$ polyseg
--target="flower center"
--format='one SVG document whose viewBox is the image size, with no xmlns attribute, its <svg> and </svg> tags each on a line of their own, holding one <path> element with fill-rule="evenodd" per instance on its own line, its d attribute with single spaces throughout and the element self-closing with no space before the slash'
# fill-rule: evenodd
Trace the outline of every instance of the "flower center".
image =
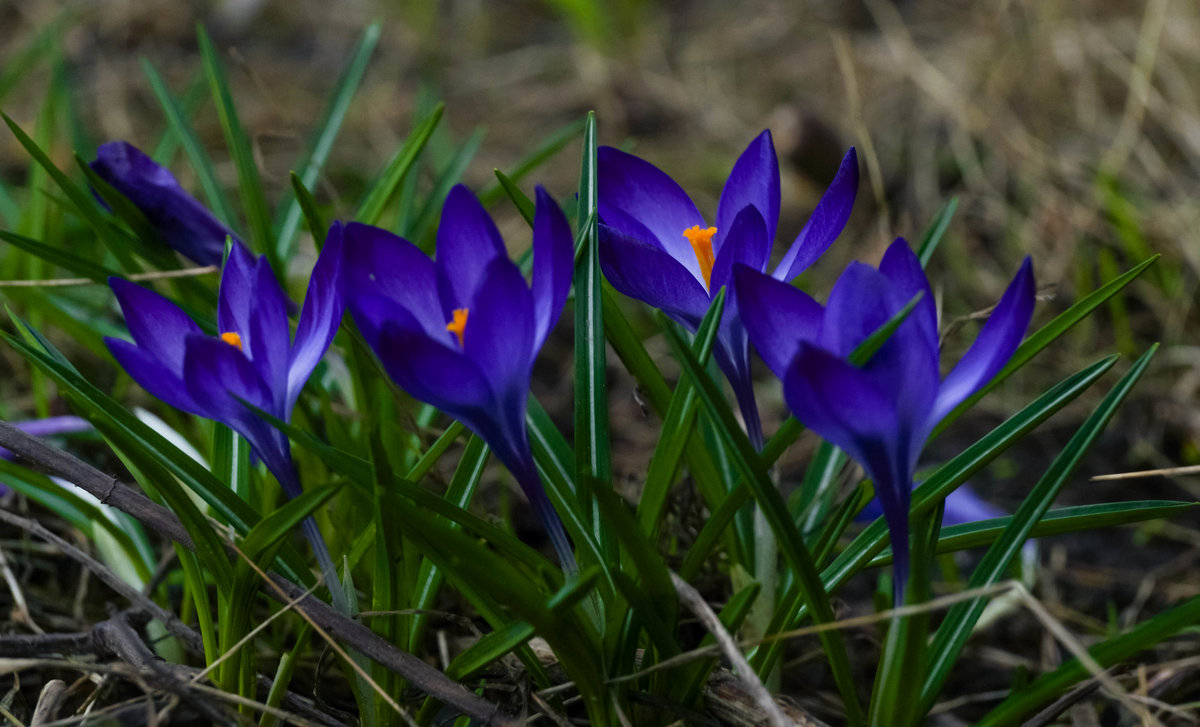
<svg viewBox="0 0 1200 727">
<path fill-rule="evenodd" d="M 711 273 L 715 262 L 712 242 L 712 238 L 718 230 L 713 226 L 702 230 L 699 225 L 695 225 L 690 228 L 684 230 L 682 234 L 687 238 L 693 249 L 700 266 L 707 290 L 711 284 Z"/>
<path fill-rule="evenodd" d="M 446 324 L 446 330 L 453 332 L 457 336 L 460 347 L 464 345 L 464 335 L 468 314 L 468 308 L 459 308 L 453 310 L 453 320 Z"/>
<path fill-rule="evenodd" d="M 221 340 L 230 345 L 236 347 L 239 351 L 243 350 L 241 338 L 239 334 L 235 332 L 226 332 L 219 335 Z"/>
</svg>

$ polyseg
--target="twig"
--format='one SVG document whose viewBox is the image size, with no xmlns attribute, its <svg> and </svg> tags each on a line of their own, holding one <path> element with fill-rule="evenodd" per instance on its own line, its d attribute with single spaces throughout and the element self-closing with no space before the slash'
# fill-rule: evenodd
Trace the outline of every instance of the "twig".
<svg viewBox="0 0 1200 727">
<path fill-rule="evenodd" d="M 0 570 L 13 598 L 13 604 L 14 620 L 25 624 L 38 635 L 46 632 L 34 621 L 30 612 L 19 581 L 10 567 L 4 549 L 0 546 Z"/>
<path fill-rule="evenodd" d="M 51 679 L 44 686 L 39 696 L 29 727 L 42 727 L 47 721 L 55 719 L 61 699 L 66 690 L 66 683 L 60 679 Z"/>
<path fill-rule="evenodd" d="M 56 278 L 52 279 L 24 280 L 0 280 L 0 288 L 7 287 L 74 287 L 92 285 L 101 285 L 105 283 L 89 278 Z M 149 281 L 154 280 L 201 276 L 220 271 L 218 266 L 199 267 L 168 271 L 161 271 L 131 274 L 123 277 L 132 281 Z"/>
<path fill-rule="evenodd" d="M 1141 478 L 1157 476 L 1178 476 L 1200 474 L 1200 465 L 1185 466 L 1109 474 L 1093 476 L 1090 481 L 1108 481 Z"/>
<path fill-rule="evenodd" d="M 35 536 L 52 543 L 66 555 L 77 561 L 95 575 L 111 589 L 163 623 L 171 634 L 179 638 L 185 647 L 197 654 L 203 654 L 203 644 L 199 635 L 176 617 L 124 581 L 108 568 L 72 544 L 35 521 L 18 516 L 0 508 L 0 520 L 26 531 Z M 3 428 L 9 426 L 0 424 Z"/>
<path fill-rule="evenodd" d="M 696 615 L 704 626 L 713 636 L 720 648 L 742 679 L 754 700 L 763 711 L 769 723 L 775 727 L 786 727 L 789 723 L 769 692 L 746 660 L 735 641 L 721 623 L 717 616 L 698 591 L 671 570 L 671 580 L 684 605 Z"/>
</svg>

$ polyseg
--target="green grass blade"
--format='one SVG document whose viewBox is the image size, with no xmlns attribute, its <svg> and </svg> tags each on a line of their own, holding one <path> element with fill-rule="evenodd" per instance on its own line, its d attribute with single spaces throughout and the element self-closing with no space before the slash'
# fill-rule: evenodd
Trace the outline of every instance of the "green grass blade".
<svg viewBox="0 0 1200 727">
<path fill-rule="evenodd" d="M 108 277 L 119 275 L 116 271 L 108 269 L 87 258 L 76 255 L 66 249 L 51 246 L 35 240 L 11 232 L 0 230 L 0 239 L 5 241 L 50 263 L 77 275 L 91 279 L 99 283 L 104 283 Z"/>
<path fill-rule="evenodd" d="M 202 146 L 179 100 L 173 95 L 156 69 L 147 59 L 143 58 L 141 64 L 144 73 L 150 82 L 151 88 L 165 114 L 168 126 L 180 141 L 196 175 L 212 212 L 222 222 L 233 230 L 236 220 L 232 206 L 223 188 L 217 180 L 211 159 Z"/>
<path fill-rule="evenodd" d="M 958 204 L 958 198 L 954 197 L 943 204 L 924 234 L 918 249 L 918 257 L 922 269 L 926 266 L 942 240 L 956 211 Z"/>
<path fill-rule="evenodd" d="M 319 252 L 323 247 L 329 226 L 324 219 L 313 196 L 296 173 L 292 172 L 290 176 L 295 202 L 298 206 L 313 237 L 316 248 Z"/>
<path fill-rule="evenodd" d="M 581 224 L 587 224 L 586 230 L 580 230 L 581 248 L 574 279 L 575 338 L 575 377 L 574 396 L 576 473 L 577 481 L 590 477 L 603 486 L 611 487 L 612 479 L 606 373 L 606 347 L 604 335 L 601 277 L 598 253 L 598 229 L 595 217 L 598 203 L 596 120 L 594 112 L 589 112 L 584 132 L 578 218 Z M 610 533 L 595 513 L 590 499 L 586 498 L 581 503 L 585 520 L 589 522 L 593 534 L 610 564 L 616 559 L 616 544 Z"/>
<path fill-rule="evenodd" d="M 222 130 L 237 173 L 239 194 L 250 231 L 249 242 L 253 250 L 266 254 L 278 276 L 283 272 L 273 241 L 270 215 L 260 175 L 254 156 L 251 141 L 241 124 L 224 71 L 210 37 L 203 26 L 197 26 L 197 36 L 204 67 Z"/>
<path fill-rule="evenodd" d="M 535 210 L 535 204 L 519 188 L 514 181 L 498 169 L 494 169 L 494 173 L 499 182 L 500 188 L 514 204 L 521 215 L 530 226 L 534 224 Z"/>
<path fill-rule="evenodd" d="M 441 171 L 415 220 L 402 231 L 402 236 L 414 241 L 420 241 L 420 246 L 428 252 L 432 251 L 435 245 L 434 231 L 447 195 L 452 187 L 460 181 L 481 145 L 485 134 L 483 128 L 476 128 L 470 137 L 452 156 Z"/>
<path fill-rule="evenodd" d="M 1157 349 L 1157 343 L 1140 358 L 1088 418 L 1052 463 L 1012 517 L 1010 524 L 993 544 L 970 578 L 967 588 L 981 588 L 998 582 L 1027 539 L 1035 523 L 1044 515 L 1065 483 L 1074 473 L 1083 458 L 1146 368 Z M 986 599 L 975 599 L 950 608 L 930 647 L 931 660 L 928 677 L 922 691 L 923 713 L 928 710 L 939 693 L 986 604 Z"/>
<path fill-rule="evenodd" d="M 258 562 L 263 554 L 274 549 L 284 537 L 292 533 L 303 520 L 314 513 L 340 491 L 341 483 L 332 483 L 318 487 L 307 489 L 300 495 L 287 501 L 257 523 L 244 538 L 240 546 L 244 554 L 252 560 Z M 336 588 L 337 584 L 330 584 L 330 588 Z"/>
<path fill-rule="evenodd" d="M 128 251 L 130 239 L 108 224 L 102 215 L 99 207 L 89 194 L 76 185 L 60 170 L 54 164 L 47 154 L 14 122 L 5 113 L 0 115 L 21 144 L 26 150 L 64 193 L 74 212 L 78 213 L 97 234 L 121 264 L 123 269 L 129 271 L 136 271 L 140 269 L 134 262 Z"/>
<path fill-rule="evenodd" d="M 1024 340 L 1018 347 L 1009 361 L 992 380 L 948 414 L 938 426 L 931 437 L 935 437 L 952 423 L 964 412 L 1013 373 L 1024 365 L 1051 343 L 1136 279 L 1157 260 L 1157 255 L 1144 261 L 1120 276 L 1111 280 L 1083 298 Z"/>
<path fill-rule="evenodd" d="M 658 316 L 671 349 L 685 373 L 690 378 L 725 444 L 739 473 L 746 481 L 778 541 L 780 550 L 793 571 L 817 624 L 834 621 L 833 611 L 807 547 L 791 519 L 784 501 L 767 474 L 759 455 L 741 428 L 721 393 L 660 310 Z M 842 697 L 850 724 L 862 724 L 863 718 L 844 641 L 839 631 L 825 631 L 820 638 Z"/>
<path fill-rule="evenodd" d="M 684 451 L 693 431 L 696 418 L 695 393 L 688 379 L 683 378 L 678 383 L 662 425 L 660 435 L 651 458 L 637 512 L 638 525 L 651 542 L 655 541 L 661 525 L 661 519 L 670 489 L 675 481 Z M 725 304 L 726 289 L 722 288 L 714 299 L 693 340 L 693 354 L 702 366 L 707 366 L 719 327 Z"/>
<path fill-rule="evenodd" d="M 430 114 L 417 125 L 390 161 L 372 187 L 353 218 L 365 224 L 374 225 L 378 223 L 388 203 L 403 182 L 432 135 L 442 117 L 445 108 L 443 103 L 438 103 Z"/>
<path fill-rule="evenodd" d="M 277 259 L 288 260 L 294 250 L 295 240 L 303 214 L 311 220 L 298 193 L 301 187 L 306 190 L 316 184 L 327 160 L 380 37 L 381 23 L 377 20 L 366 28 L 352 53 L 349 61 L 334 85 L 334 90 L 315 133 L 310 141 L 304 158 L 296 167 L 302 171 L 293 174 L 292 194 L 287 196 L 282 205 L 283 211 L 275 246 Z M 324 227 L 312 228 L 313 236 L 324 235 Z"/>
</svg>

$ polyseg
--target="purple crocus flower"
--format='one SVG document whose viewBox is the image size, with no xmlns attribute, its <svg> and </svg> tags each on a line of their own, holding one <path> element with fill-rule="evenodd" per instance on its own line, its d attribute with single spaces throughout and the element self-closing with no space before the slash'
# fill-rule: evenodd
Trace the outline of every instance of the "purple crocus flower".
<svg viewBox="0 0 1200 727">
<path fill-rule="evenodd" d="M 89 165 L 98 175 L 135 205 L 172 248 L 200 265 L 221 265 L 227 236 L 237 241 L 237 236 L 223 224 L 203 205 L 183 189 L 173 174 L 127 141 L 111 141 L 100 146 L 95 160 Z"/>
<path fill-rule="evenodd" d="M 605 276 L 618 291 L 659 308 L 690 331 L 695 331 L 718 290 L 730 288 L 713 356 L 732 386 L 752 441 L 760 449 L 763 442 L 761 424 L 753 394 L 747 337 L 733 289 L 732 267 L 739 263 L 765 273 L 776 231 L 780 207 L 780 173 L 770 131 L 764 131 L 748 146 L 733 167 L 720 197 L 714 227 L 708 225 L 686 193 L 666 174 L 645 160 L 606 146 L 598 151 L 600 261 Z M 790 281 L 810 266 L 840 234 L 851 212 L 858 184 L 857 152 L 851 148 L 815 211 L 772 273 L 777 280 Z"/>
<path fill-rule="evenodd" d="M 344 309 L 337 284 L 342 244 L 342 225 L 335 223 L 313 270 L 294 341 L 291 336 L 287 312 L 289 301 L 265 258 L 256 259 L 242 244 L 234 244 L 223 271 L 218 300 L 218 336 L 207 335 L 182 309 L 156 292 L 119 278 L 109 279 L 124 314 L 133 342 L 111 338 L 104 339 L 117 362 L 148 392 L 176 408 L 224 423 L 245 437 L 254 452 L 277 478 L 287 495 L 294 497 L 301 492 L 287 437 L 242 402 L 244 401 L 287 422 L 303 386 L 332 341 Z"/>
<path fill-rule="evenodd" d="M 119 278 L 109 279 L 125 317 L 133 342 L 112 338 L 104 339 L 117 362 L 148 392 L 178 409 L 221 422 L 246 438 L 253 453 L 269 468 L 289 497 L 299 496 L 301 489 L 287 437 L 250 408 L 247 403 L 283 421 L 289 421 L 299 393 L 332 341 L 344 311 L 338 283 L 343 237 L 342 224 L 335 223 L 315 264 L 293 341 L 288 318 L 289 301 L 265 258 L 256 259 L 241 243 L 234 243 L 223 270 L 218 303 L 218 335 L 208 335 L 179 307 L 156 292 Z M 345 614 L 350 611 L 327 547 L 312 517 L 304 519 L 301 527 L 312 546 L 336 607 Z"/>
<path fill-rule="evenodd" d="M 572 277 L 573 237 L 564 215 L 543 188 L 538 188 L 534 223 L 532 287 L 527 285 L 517 265 L 508 258 L 502 239 L 486 210 L 465 186 L 454 186 L 445 200 L 437 237 L 436 262 L 408 241 L 381 229 L 361 224 L 347 224 L 343 285 L 348 307 L 358 327 L 388 373 L 407 393 L 455 417 L 480 436 L 515 477 L 544 523 L 565 569 L 573 566 L 573 556 L 561 524 L 542 487 L 531 453 L 525 421 L 533 362 L 565 303 Z"/>
<path fill-rule="evenodd" d="M 890 533 L 895 555 L 897 602 L 901 600 L 908 569 L 908 516 L 914 473 L 923 445 L 944 416 L 988 382 L 1009 359 L 1022 338 L 1032 314 L 1035 292 L 1031 261 L 1027 258 L 972 346 L 945 378 L 940 377 L 937 314 L 930 286 L 918 259 L 902 238 L 888 248 L 878 269 L 853 262 L 837 281 L 824 308 L 798 289 L 741 265 L 735 272 L 738 297 L 750 338 L 766 363 L 783 380 L 785 400 L 798 419 L 860 463 L 873 481 Z M 920 294 L 914 309 L 864 367 L 852 365 L 847 357 L 865 339 Z"/>
</svg>

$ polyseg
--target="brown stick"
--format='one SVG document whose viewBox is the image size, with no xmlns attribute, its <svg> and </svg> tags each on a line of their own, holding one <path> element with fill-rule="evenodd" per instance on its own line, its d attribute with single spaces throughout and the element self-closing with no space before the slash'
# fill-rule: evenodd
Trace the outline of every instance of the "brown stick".
<svg viewBox="0 0 1200 727">
<path fill-rule="evenodd" d="M 411 685 L 451 707 L 486 724 L 514 727 L 518 724 L 502 712 L 498 706 L 478 696 L 412 654 L 400 650 L 363 625 L 338 613 L 315 597 L 310 596 L 300 601 L 314 621 L 342 643 L 358 651 L 405 678 Z M 36 464 L 46 472 L 59 477 L 90 493 L 101 501 L 127 513 L 158 534 L 192 550 L 195 546 L 179 519 L 166 508 L 153 502 L 137 489 L 56 448 L 8 424 L 0 422 L 0 446 Z M 298 599 L 304 592 L 304 588 L 272 573 L 271 578 L 289 599 Z M 276 599 L 282 598 L 274 589 L 266 588 L 264 592 Z"/>
</svg>

